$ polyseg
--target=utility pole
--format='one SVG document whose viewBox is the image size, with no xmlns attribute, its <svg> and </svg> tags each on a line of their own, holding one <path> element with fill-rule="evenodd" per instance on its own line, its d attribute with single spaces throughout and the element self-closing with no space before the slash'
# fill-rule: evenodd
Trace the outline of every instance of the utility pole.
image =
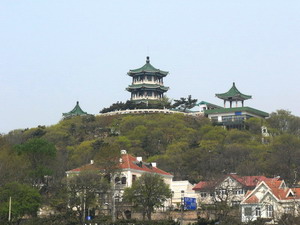
<svg viewBox="0 0 300 225">
<path fill-rule="evenodd" d="M 183 225 L 183 221 L 184 211 L 184 190 L 181 190 L 181 218 L 180 225 Z"/>
<path fill-rule="evenodd" d="M 11 209 L 12 199 L 13 198 L 9 197 L 9 208 L 8 221 L 9 223 L 11 220 Z"/>
</svg>

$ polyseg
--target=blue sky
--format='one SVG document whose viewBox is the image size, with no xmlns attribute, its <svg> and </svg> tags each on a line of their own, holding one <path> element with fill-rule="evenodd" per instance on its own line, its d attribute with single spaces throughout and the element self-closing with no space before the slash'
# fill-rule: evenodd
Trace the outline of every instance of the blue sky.
<svg viewBox="0 0 300 225">
<path fill-rule="evenodd" d="M 239 91 L 253 96 L 253 100 L 248 100 L 245 105 L 270 112 L 280 109 L 290 110 L 295 115 L 300 116 L 300 104 L 298 98 L 300 94 L 300 44 L 300 1 L 254 0 L 249 1 L 231 0 L 208 1 L 194 0 L 159 0 L 127 0 L 111 1 L 89 0 L 45 0 L 41 1 L 15 0 L 0 0 L 0 119 L 0 133 L 6 133 L 14 129 L 35 127 L 39 125 L 51 125 L 57 123 L 62 117 L 62 113 L 70 111 L 78 100 L 83 110 L 95 115 L 103 108 L 117 101 L 127 101 L 131 95 L 124 90 L 132 81 L 126 74 L 129 69 L 135 69 L 145 64 L 146 55 L 150 55 L 151 65 L 171 73 L 165 78 L 165 85 L 170 87 L 167 96 L 173 100 L 190 94 L 195 98 L 222 105 L 222 101 L 215 97 L 215 93 L 226 92 L 235 81 Z"/>
</svg>

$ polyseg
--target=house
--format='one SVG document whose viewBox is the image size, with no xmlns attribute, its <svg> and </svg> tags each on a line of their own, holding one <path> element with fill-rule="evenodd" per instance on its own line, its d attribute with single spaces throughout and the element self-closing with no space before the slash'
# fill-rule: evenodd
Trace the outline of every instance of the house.
<svg viewBox="0 0 300 225">
<path fill-rule="evenodd" d="M 248 190 L 252 190 L 255 188 L 258 182 L 268 180 L 272 180 L 275 178 L 268 178 L 264 176 L 240 176 L 236 174 L 229 174 L 218 179 L 207 181 L 200 181 L 193 189 L 198 195 L 198 205 L 205 204 L 213 204 L 216 202 L 225 202 L 231 206 L 235 205 L 239 205 L 243 199 Z"/>
<path fill-rule="evenodd" d="M 173 207 L 171 208 L 179 209 L 181 204 L 182 204 L 182 198 L 186 197 L 193 198 L 197 198 L 197 195 L 193 189 L 195 187 L 187 180 L 183 180 L 185 181 L 172 181 L 171 189 L 172 193 L 172 198 L 170 204 Z"/>
<path fill-rule="evenodd" d="M 159 174 L 163 178 L 165 183 L 171 186 L 173 175 L 158 168 L 156 162 L 149 163 L 143 162 L 141 157 L 135 157 L 129 154 L 128 155 L 126 150 L 121 150 L 121 158 L 120 158 L 117 172 L 112 176 L 116 189 L 120 189 L 122 190 L 126 187 L 131 187 L 132 183 L 140 176 L 145 173 L 150 173 Z M 66 172 L 67 177 L 77 174 L 84 170 L 100 170 L 100 168 L 97 168 L 92 159 L 91 163 L 78 168 L 76 168 Z"/>
<path fill-rule="evenodd" d="M 295 216 L 299 216 L 300 198 L 300 188 L 288 188 L 283 180 L 276 179 L 278 180 L 272 179 L 274 180 L 266 180 L 259 182 L 255 189 L 247 193 L 245 197 L 241 203 L 241 215 L 242 222 L 247 222 L 257 220 L 258 218 L 262 218 L 269 219 L 270 223 L 275 224 L 279 221 L 283 214 L 291 214 Z"/>
<path fill-rule="evenodd" d="M 129 154 L 128 155 L 126 150 L 121 150 L 121 155 L 115 173 L 111 177 L 112 186 L 111 195 L 103 194 L 99 193 L 98 197 L 101 199 L 102 205 L 99 204 L 99 208 L 103 214 L 103 211 L 109 212 L 111 211 L 114 216 L 118 217 L 118 212 L 120 213 L 124 212 L 126 214 L 126 218 L 130 213 L 130 206 L 122 205 L 122 198 L 125 187 L 131 187 L 134 181 L 144 174 L 147 173 L 151 173 L 160 175 L 163 179 L 165 183 L 171 186 L 173 177 L 173 175 L 158 168 L 156 162 L 149 163 L 143 162 L 141 157 L 135 157 Z M 95 165 L 92 159 L 90 163 L 66 172 L 68 178 L 77 175 L 83 171 L 88 171 L 92 170 L 97 171 L 101 171 L 101 168 L 99 168 Z M 166 202 L 164 207 L 168 207 L 170 202 Z M 99 211 L 94 213 L 99 214 Z"/>
</svg>

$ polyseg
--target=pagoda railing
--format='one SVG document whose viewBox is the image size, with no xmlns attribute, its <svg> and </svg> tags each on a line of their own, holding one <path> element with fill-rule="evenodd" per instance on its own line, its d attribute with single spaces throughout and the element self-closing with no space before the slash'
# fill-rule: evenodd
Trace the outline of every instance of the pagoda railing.
<svg viewBox="0 0 300 225">
<path fill-rule="evenodd" d="M 173 114 L 180 114 L 192 116 L 204 116 L 204 113 L 202 112 L 198 112 L 188 113 L 179 111 L 175 111 L 167 109 L 135 109 L 129 110 L 129 109 L 127 110 L 120 110 L 111 112 L 103 113 L 99 114 L 102 116 L 120 115 L 127 114 L 149 114 L 156 113 Z"/>
<path fill-rule="evenodd" d="M 134 84 L 154 84 L 163 85 L 163 82 L 149 81 L 144 81 L 146 80 L 142 81 L 135 81 L 131 83 Z"/>
</svg>

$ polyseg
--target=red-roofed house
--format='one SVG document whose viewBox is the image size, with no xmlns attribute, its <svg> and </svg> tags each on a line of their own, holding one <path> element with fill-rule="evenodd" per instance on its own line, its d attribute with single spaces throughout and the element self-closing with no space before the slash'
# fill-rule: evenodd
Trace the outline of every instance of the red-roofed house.
<svg viewBox="0 0 300 225">
<path fill-rule="evenodd" d="M 142 161 L 142 157 L 135 157 L 129 154 L 127 154 L 126 150 L 121 150 L 121 156 L 119 164 L 119 171 L 113 177 L 117 189 L 123 189 L 126 187 L 131 187 L 132 183 L 140 176 L 145 173 L 153 173 L 158 174 L 162 176 L 166 184 L 168 184 L 171 186 L 173 175 L 167 172 L 162 170 L 157 167 L 156 163 L 147 163 Z M 77 174 L 85 170 L 101 170 L 94 164 L 92 160 L 91 163 L 71 170 L 66 172 L 67 177 Z"/>
<path fill-rule="evenodd" d="M 200 181 L 193 189 L 198 195 L 198 199 L 199 205 L 204 204 L 213 204 L 216 202 L 226 201 L 229 205 L 239 205 L 248 190 L 253 190 L 256 186 L 258 182 L 265 180 L 273 180 L 273 178 L 268 178 L 264 176 L 240 176 L 236 174 L 230 174 L 218 179 L 210 181 Z"/>
<path fill-rule="evenodd" d="M 254 190 L 248 192 L 245 197 L 241 204 L 242 222 L 247 222 L 256 220 L 258 218 L 263 218 L 270 219 L 270 223 L 276 224 L 283 214 L 292 214 L 299 217 L 300 195 L 300 188 L 288 188 L 283 180 L 276 180 L 267 180 L 259 182 L 259 183 Z"/>
</svg>

